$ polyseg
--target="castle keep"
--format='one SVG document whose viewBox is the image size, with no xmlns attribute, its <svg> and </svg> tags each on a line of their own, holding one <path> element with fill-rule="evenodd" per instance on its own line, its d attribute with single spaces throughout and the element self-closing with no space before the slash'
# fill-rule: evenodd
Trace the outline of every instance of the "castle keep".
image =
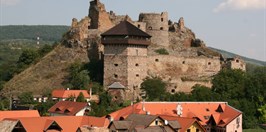
<svg viewBox="0 0 266 132">
<path fill-rule="evenodd" d="M 182 16 L 177 23 L 168 19 L 168 12 L 156 13 L 140 13 L 139 20 L 133 21 L 128 15 L 116 15 L 113 11 L 107 12 L 104 5 L 98 0 L 94 0 L 90 2 L 89 15 L 84 19 L 81 22 L 73 21 L 72 31 L 75 31 L 79 38 L 71 41 L 76 42 L 87 43 L 88 52 L 90 58 L 97 58 L 104 61 L 104 66 L 103 85 L 117 100 L 122 99 L 135 99 L 140 98 L 141 92 L 140 85 L 147 76 L 157 76 L 163 79 L 167 84 L 167 91 L 171 93 L 182 92 L 190 92 L 192 87 L 196 84 L 199 84 L 211 87 L 211 77 L 216 74 L 223 68 L 235 68 L 245 70 L 245 63 L 240 58 L 228 59 L 224 58 L 218 53 L 209 49 L 205 46 L 204 42 L 196 38 L 195 34 L 190 29 L 186 27 Z M 156 51 L 164 49 L 168 54 L 162 54 Z"/>
<path fill-rule="evenodd" d="M 137 88 L 139 88 L 139 84 L 141 83 L 143 78 L 147 77 L 147 46 L 151 44 L 150 40 L 151 36 L 136 27 L 127 21 L 124 21 L 102 34 L 102 44 L 104 44 L 104 86 L 107 86 L 109 90 L 115 89 L 128 88 L 126 89 L 133 92 Z M 120 93 L 115 97 L 121 96 L 127 98 L 128 95 Z M 114 83 L 118 83 L 121 85 L 118 87 L 111 87 Z"/>
</svg>

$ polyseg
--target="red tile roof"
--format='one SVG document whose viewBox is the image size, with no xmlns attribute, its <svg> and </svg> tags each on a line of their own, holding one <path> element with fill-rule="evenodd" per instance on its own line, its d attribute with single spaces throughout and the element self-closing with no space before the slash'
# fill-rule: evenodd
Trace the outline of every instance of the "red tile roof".
<svg viewBox="0 0 266 132">
<path fill-rule="evenodd" d="M 56 122 L 62 129 L 62 132 L 75 132 L 78 128 L 83 126 L 94 127 L 102 127 L 107 128 L 109 123 L 109 121 L 105 118 L 94 117 L 88 116 L 55 116 L 51 117 L 41 117 L 35 118 L 37 117 L 29 118 L 15 118 L 11 120 L 19 120 L 28 132 L 37 132 L 45 130 L 46 127 L 47 129 L 52 122 Z"/>
<path fill-rule="evenodd" d="M 135 113 L 140 114 L 148 112 L 153 115 L 161 115 L 178 116 L 177 113 L 177 106 L 181 104 L 182 110 L 182 117 L 194 118 L 194 117 L 199 119 L 201 124 L 202 125 L 206 125 L 212 115 L 215 117 L 217 124 L 222 120 L 225 124 L 222 126 L 226 125 L 241 114 L 243 113 L 238 110 L 237 110 L 230 106 L 225 102 L 144 102 L 146 103 L 141 102 L 117 111 L 110 114 L 107 116 L 111 116 L 114 120 L 119 120 L 120 116 L 121 117 L 125 118 L 132 113 Z M 223 110 L 223 112 L 218 112 L 217 109 L 220 105 Z M 145 109 L 145 111 L 143 111 L 143 106 Z"/>
<path fill-rule="evenodd" d="M 74 97 L 78 97 L 80 93 L 84 93 L 83 94 L 85 98 L 90 98 L 90 96 L 87 91 L 88 90 L 71 90 L 57 89 L 58 90 L 53 90 L 52 93 L 52 97 L 57 98 L 68 98 L 72 96 Z"/>
<path fill-rule="evenodd" d="M 53 120 L 47 119 L 40 117 L 20 117 L 22 118 L 6 119 L 4 120 L 15 120 L 20 121 L 22 125 L 26 130 L 28 132 L 39 132 L 48 130 L 50 126 L 54 123 L 58 124 L 59 123 L 57 123 Z M 59 126 L 59 128 L 61 128 L 60 125 Z"/>
<path fill-rule="evenodd" d="M 103 118 L 87 116 L 56 116 L 52 117 L 44 117 L 51 120 L 55 120 L 63 129 L 63 132 L 70 132 L 75 131 L 80 127 L 84 126 L 93 127 L 103 127 L 107 128 L 109 124 L 109 121 L 107 119 Z"/>
<path fill-rule="evenodd" d="M 60 101 L 58 102 L 48 110 L 48 112 L 53 113 L 55 113 L 67 115 L 71 116 L 71 115 L 73 116 L 81 110 L 85 108 L 85 106 L 86 108 L 88 104 L 84 102 L 80 102 L 64 101 Z"/>
<path fill-rule="evenodd" d="M 19 110 L 15 111 L 0 111 L 0 121 L 6 118 L 22 117 L 40 117 L 39 112 L 36 110 Z"/>
</svg>

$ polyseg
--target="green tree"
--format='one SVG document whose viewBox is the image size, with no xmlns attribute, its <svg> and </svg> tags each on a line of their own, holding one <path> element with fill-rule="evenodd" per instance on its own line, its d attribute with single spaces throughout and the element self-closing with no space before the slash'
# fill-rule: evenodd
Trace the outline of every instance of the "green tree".
<svg viewBox="0 0 266 132">
<path fill-rule="evenodd" d="M 85 68 L 89 71 L 89 75 L 92 81 L 95 81 L 101 84 L 103 83 L 103 61 L 101 60 L 91 59 L 89 63 L 85 65 Z"/>
<path fill-rule="evenodd" d="M 46 44 L 43 46 L 42 45 L 42 49 L 41 47 L 38 51 L 39 56 L 43 56 L 42 57 L 46 55 L 48 53 L 53 50 L 53 46 Z"/>
<path fill-rule="evenodd" d="M 80 92 L 76 100 L 76 102 L 87 102 L 82 92 Z"/>
<path fill-rule="evenodd" d="M 151 77 L 153 78 L 148 77 L 146 78 L 145 78 L 143 82 L 141 84 L 141 89 L 145 91 L 146 93 L 147 99 L 150 100 L 159 100 L 164 97 L 164 96 L 166 93 L 166 83 L 162 81 L 162 79 L 158 77 Z"/>
<path fill-rule="evenodd" d="M 27 49 L 25 50 L 24 50 L 19 58 L 18 63 L 17 61 L 18 65 L 20 65 L 22 67 L 25 65 L 29 65 L 36 61 L 39 57 L 39 55 L 37 51 L 32 49 Z"/>
<path fill-rule="evenodd" d="M 49 97 L 48 98 L 46 102 L 38 103 L 36 107 L 39 112 L 41 116 L 48 116 L 49 115 L 48 111 L 56 102 L 51 99 L 53 98 Z"/>
<path fill-rule="evenodd" d="M 266 122 L 266 104 L 258 108 L 259 115 L 259 119 L 262 124 L 265 124 Z"/>
<path fill-rule="evenodd" d="M 18 96 L 19 99 L 22 104 L 33 104 L 34 102 L 33 93 L 31 92 L 24 92 Z"/>
<path fill-rule="evenodd" d="M 92 87 L 91 85 L 92 90 L 92 94 L 98 94 L 98 95 L 103 92 L 104 92 L 104 89 L 102 85 L 96 82 L 92 82 Z"/>
<path fill-rule="evenodd" d="M 72 95 L 68 97 L 68 99 L 67 97 L 65 101 L 75 101 L 75 99 L 76 97 Z"/>
<path fill-rule="evenodd" d="M 247 78 L 246 73 L 241 70 L 237 69 L 238 70 L 232 69 L 234 70 L 228 69 L 224 69 L 219 72 L 219 73 L 215 75 L 212 81 L 213 87 L 212 85 L 212 90 L 216 93 L 220 94 L 222 99 L 228 100 L 231 99 L 241 98 L 245 97 L 245 83 L 247 80 Z"/>
<path fill-rule="evenodd" d="M 87 71 L 85 70 L 82 71 L 77 74 L 77 75 L 72 77 L 70 83 L 73 85 L 73 89 L 82 89 L 86 90 L 88 88 L 90 81 L 90 79 Z"/>
<path fill-rule="evenodd" d="M 211 88 L 209 88 L 205 86 L 196 84 L 196 85 L 192 87 L 191 98 L 194 101 L 212 101 L 219 100 L 219 94 L 217 94 L 213 92 L 212 92 Z"/>
<path fill-rule="evenodd" d="M 191 94 L 188 94 L 183 92 L 180 92 L 176 93 L 172 95 L 168 96 L 170 97 L 170 101 L 191 101 Z"/>
<path fill-rule="evenodd" d="M 90 79 L 88 71 L 85 69 L 84 68 L 84 64 L 83 64 L 79 62 L 76 62 L 72 64 L 69 68 L 69 74 L 70 72 L 68 79 L 68 83 L 64 85 L 66 86 L 66 85 L 72 89 L 82 89 L 87 90 L 90 82 Z"/>
<path fill-rule="evenodd" d="M 0 93 L 1 91 L 2 90 L 5 83 L 5 82 L 0 80 Z"/>
</svg>

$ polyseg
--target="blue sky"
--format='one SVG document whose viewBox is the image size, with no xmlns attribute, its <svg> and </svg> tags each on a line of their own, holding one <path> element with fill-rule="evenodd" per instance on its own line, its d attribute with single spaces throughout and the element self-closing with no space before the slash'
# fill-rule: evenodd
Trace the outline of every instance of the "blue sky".
<svg viewBox="0 0 266 132">
<path fill-rule="evenodd" d="M 225 50 L 255 59 L 266 61 L 266 26 L 266 0 L 100 0 L 105 4 L 107 11 L 111 10 L 118 14 L 122 15 L 127 14 L 135 20 L 137 20 L 139 12 L 158 12 L 167 11 L 169 14 L 169 19 L 177 22 L 180 17 L 184 17 L 185 25 L 194 31 L 197 37 L 205 41 L 208 46 Z M 88 15 L 89 0 L 0 0 L 1 4 L 0 13 L 0 25 L 70 25 L 73 17 L 80 19 L 87 15 Z"/>
</svg>

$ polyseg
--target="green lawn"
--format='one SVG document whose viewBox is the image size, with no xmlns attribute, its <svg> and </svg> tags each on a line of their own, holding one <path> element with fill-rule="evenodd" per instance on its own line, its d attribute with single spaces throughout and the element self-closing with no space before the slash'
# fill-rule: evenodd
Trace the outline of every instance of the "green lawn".
<svg viewBox="0 0 266 132">
<path fill-rule="evenodd" d="M 259 128 L 255 129 L 243 129 L 243 132 L 266 132 L 266 130 Z"/>
</svg>

